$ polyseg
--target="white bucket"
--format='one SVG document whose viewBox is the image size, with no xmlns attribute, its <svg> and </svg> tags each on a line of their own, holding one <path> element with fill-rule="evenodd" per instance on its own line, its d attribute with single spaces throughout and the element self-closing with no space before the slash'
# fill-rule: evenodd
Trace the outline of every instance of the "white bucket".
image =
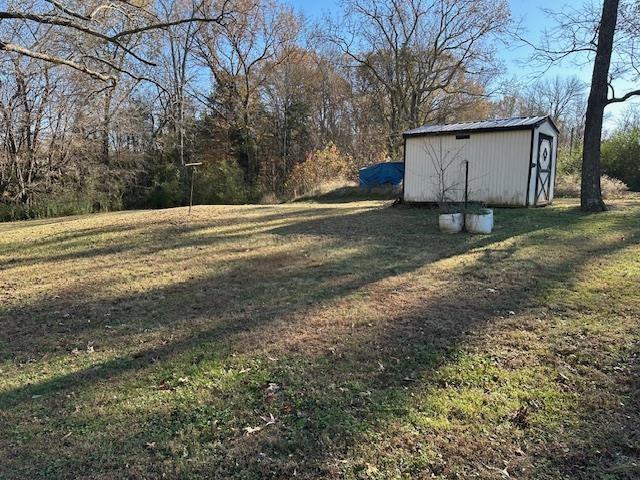
<svg viewBox="0 0 640 480">
<path fill-rule="evenodd" d="M 482 209 L 481 213 L 469 213 L 465 214 L 465 227 L 468 232 L 486 234 L 491 233 L 494 224 L 493 213 L 493 209 Z"/>
<path fill-rule="evenodd" d="M 439 214 L 439 227 L 441 232 L 448 233 L 457 233 L 462 231 L 463 225 L 464 217 L 462 213 L 449 213 L 445 214 Z"/>
</svg>

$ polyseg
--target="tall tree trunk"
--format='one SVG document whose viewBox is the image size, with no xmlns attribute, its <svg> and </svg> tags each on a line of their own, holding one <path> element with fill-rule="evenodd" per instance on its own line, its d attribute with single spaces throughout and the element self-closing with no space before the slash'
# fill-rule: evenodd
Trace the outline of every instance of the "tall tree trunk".
<svg viewBox="0 0 640 480">
<path fill-rule="evenodd" d="M 113 95 L 113 90 L 109 89 L 105 94 L 103 106 L 101 132 L 100 131 L 101 139 L 101 158 L 102 162 L 108 169 L 110 165 L 110 144 L 111 114 L 111 106 Z"/>
<path fill-rule="evenodd" d="M 601 140 L 604 110 L 607 104 L 608 90 L 608 78 L 613 46 L 613 42 L 617 20 L 619 0 L 604 0 L 598 35 L 598 41 L 586 114 L 582 168 L 581 193 L 581 210 L 586 211 L 605 211 L 606 207 L 602 198 L 600 178 L 601 174 L 600 162 L 601 158 Z"/>
</svg>

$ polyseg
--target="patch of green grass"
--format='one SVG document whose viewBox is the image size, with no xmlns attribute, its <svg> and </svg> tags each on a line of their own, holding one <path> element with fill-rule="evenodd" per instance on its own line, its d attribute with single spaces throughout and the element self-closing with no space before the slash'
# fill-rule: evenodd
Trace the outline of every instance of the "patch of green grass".
<svg viewBox="0 0 640 480">
<path fill-rule="evenodd" d="M 545 210 L 497 209 L 495 233 L 486 236 L 442 235 L 437 230 L 437 212 L 418 208 L 390 208 L 380 201 L 325 204 L 306 202 L 276 206 L 196 207 L 191 217 L 183 209 L 115 213 L 0 225 L 0 478 L 507 478 L 637 478 L 640 447 L 637 437 L 639 423 L 640 203 L 627 199 L 605 214 L 584 215 L 568 200 Z"/>
</svg>

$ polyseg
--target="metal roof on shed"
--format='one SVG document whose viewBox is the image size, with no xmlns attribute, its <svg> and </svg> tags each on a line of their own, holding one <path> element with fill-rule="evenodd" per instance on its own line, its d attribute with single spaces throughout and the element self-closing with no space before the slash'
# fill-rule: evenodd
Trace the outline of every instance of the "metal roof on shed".
<svg viewBox="0 0 640 480">
<path fill-rule="evenodd" d="M 474 121 L 434 125 L 426 125 L 403 132 L 403 136 L 416 136 L 427 135 L 450 134 L 465 132 L 484 132 L 508 130 L 517 130 L 535 128 L 548 120 L 556 131 L 558 130 L 549 116 L 529 116 L 525 117 L 517 117 L 505 119 Z"/>
</svg>

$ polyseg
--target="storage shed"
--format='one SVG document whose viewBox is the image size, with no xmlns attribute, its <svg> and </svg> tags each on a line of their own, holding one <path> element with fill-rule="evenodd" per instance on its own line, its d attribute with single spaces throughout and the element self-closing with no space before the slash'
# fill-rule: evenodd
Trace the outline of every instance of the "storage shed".
<svg viewBox="0 0 640 480">
<path fill-rule="evenodd" d="M 558 129 L 549 116 L 532 116 L 495 120 L 490 120 L 437 125 L 427 125 L 404 132 L 404 153 L 405 169 L 403 185 L 403 200 L 408 203 L 419 202 L 432 203 L 445 201 L 450 202 L 464 202 L 466 184 L 468 200 L 498 206 L 540 206 L 552 203 L 555 183 Z"/>
</svg>

